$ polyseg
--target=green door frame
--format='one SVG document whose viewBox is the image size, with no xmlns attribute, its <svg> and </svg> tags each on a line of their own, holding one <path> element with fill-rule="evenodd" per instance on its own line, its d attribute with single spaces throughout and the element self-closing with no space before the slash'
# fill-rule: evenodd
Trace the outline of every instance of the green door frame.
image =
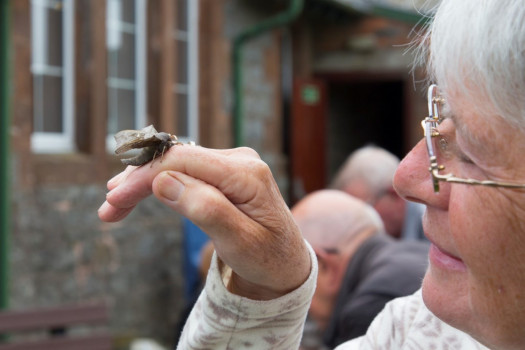
<svg viewBox="0 0 525 350">
<path fill-rule="evenodd" d="M 8 307 L 9 281 L 9 246 L 10 216 L 10 175 L 9 147 L 10 141 L 10 119 L 9 117 L 10 109 L 9 58 L 9 49 L 10 45 L 9 34 L 9 13 L 10 7 L 9 0 L 0 0 L 0 309 L 5 309 Z"/>
</svg>

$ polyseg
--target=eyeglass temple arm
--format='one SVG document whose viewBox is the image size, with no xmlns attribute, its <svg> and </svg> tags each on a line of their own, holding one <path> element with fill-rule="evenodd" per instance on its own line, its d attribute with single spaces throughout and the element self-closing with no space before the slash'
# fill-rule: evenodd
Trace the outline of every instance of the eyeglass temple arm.
<svg viewBox="0 0 525 350">
<path fill-rule="evenodd" d="M 442 175 L 438 173 L 438 168 L 433 168 L 435 169 L 431 169 L 432 174 L 434 178 L 438 179 L 439 181 L 443 181 L 451 183 L 456 183 L 473 185 L 477 185 L 494 187 L 517 188 L 525 188 L 525 184 L 518 184 L 503 182 L 499 182 L 488 180 L 482 180 L 468 179 L 470 178 L 465 179 L 456 177 L 451 173 Z"/>
</svg>

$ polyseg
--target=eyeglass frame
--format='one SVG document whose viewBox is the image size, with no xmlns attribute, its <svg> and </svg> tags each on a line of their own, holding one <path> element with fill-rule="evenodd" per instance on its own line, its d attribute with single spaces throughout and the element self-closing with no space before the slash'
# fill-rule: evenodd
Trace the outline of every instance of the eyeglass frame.
<svg viewBox="0 0 525 350">
<path fill-rule="evenodd" d="M 437 157 L 434 148 L 432 138 L 441 136 L 437 128 L 442 120 L 440 113 L 440 104 L 444 103 L 444 99 L 438 94 L 438 88 L 436 84 L 431 84 L 428 89 L 428 102 L 429 116 L 422 120 L 421 125 L 424 132 L 424 136 L 430 163 L 429 171 L 431 176 L 434 192 L 438 193 L 440 189 L 439 182 L 457 183 L 461 184 L 470 185 L 508 188 L 521 189 L 525 189 L 525 184 L 512 183 L 487 180 L 479 180 L 467 178 L 461 178 L 457 177 L 451 173 L 445 174 L 439 174 L 439 171 L 446 169 L 444 165 L 438 163 Z"/>
</svg>

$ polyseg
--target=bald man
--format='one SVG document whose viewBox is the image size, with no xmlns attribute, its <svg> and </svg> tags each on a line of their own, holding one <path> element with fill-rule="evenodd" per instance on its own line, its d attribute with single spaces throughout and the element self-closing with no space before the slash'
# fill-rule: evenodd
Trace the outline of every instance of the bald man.
<svg viewBox="0 0 525 350">
<path fill-rule="evenodd" d="M 323 334 L 323 343 L 332 348 L 347 340 L 364 334 L 373 319 L 389 300 L 397 297 L 411 294 L 420 288 L 427 265 L 428 246 L 426 242 L 396 240 L 385 233 L 381 218 L 373 208 L 364 202 L 341 191 L 335 190 L 321 190 L 308 195 L 292 208 L 292 213 L 305 238 L 312 246 L 317 256 L 319 264 L 318 283 L 309 312 L 309 317 L 313 319 Z"/>
</svg>

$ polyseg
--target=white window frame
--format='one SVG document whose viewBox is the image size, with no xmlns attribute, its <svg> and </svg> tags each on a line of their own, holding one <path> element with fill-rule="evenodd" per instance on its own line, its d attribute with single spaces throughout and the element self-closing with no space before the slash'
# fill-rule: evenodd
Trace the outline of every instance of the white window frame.
<svg viewBox="0 0 525 350">
<path fill-rule="evenodd" d="M 198 72 L 199 66 L 198 38 L 199 40 L 198 26 L 199 20 L 198 16 L 199 10 L 199 1 L 193 0 L 186 0 L 188 12 L 188 27 L 187 31 L 175 30 L 173 34 L 174 41 L 186 41 L 188 45 L 188 55 L 187 59 L 188 65 L 188 84 L 175 83 L 172 89 L 174 94 L 181 93 L 186 93 L 188 100 L 188 135 L 178 136 L 179 140 L 183 142 L 194 141 L 198 143 L 199 130 L 198 95 L 198 81 L 199 77 Z"/>
<path fill-rule="evenodd" d="M 107 21 L 107 31 L 110 27 L 117 28 L 120 32 L 135 33 L 135 80 L 133 80 L 111 77 L 107 77 L 107 87 L 121 88 L 135 91 L 135 106 L 134 125 L 138 129 L 146 126 L 147 120 L 147 87 L 146 89 L 147 79 L 146 41 L 147 39 L 146 0 L 136 0 L 134 9 L 136 22 L 134 25 L 120 21 L 115 21 L 108 16 Z M 106 136 L 106 149 L 108 153 L 113 153 L 116 146 L 113 133 Z M 108 96 L 108 120 L 110 111 L 109 94 Z"/>
<path fill-rule="evenodd" d="M 43 58 L 46 54 L 48 40 L 45 22 L 38 26 L 36 22 L 40 19 L 45 19 L 45 16 L 38 16 L 37 11 L 37 7 L 51 7 L 56 6 L 56 0 L 31 0 L 32 42 L 32 54 L 31 71 L 33 75 L 38 74 L 58 77 L 62 77 L 62 118 L 63 132 L 33 132 L 31 136 L 31 148 L 34 153 L 70 153 L 76 150 L 74 139 L 75 122 L 74 117 L 74 102 L 75 90 L 74 61 L 75 52 L 74 29 L 74 0 L 63 0 L 62 19 L 63 33 L 62 37 L 63 63 L 62 67 L 48 65 Z"/>
</svg>

